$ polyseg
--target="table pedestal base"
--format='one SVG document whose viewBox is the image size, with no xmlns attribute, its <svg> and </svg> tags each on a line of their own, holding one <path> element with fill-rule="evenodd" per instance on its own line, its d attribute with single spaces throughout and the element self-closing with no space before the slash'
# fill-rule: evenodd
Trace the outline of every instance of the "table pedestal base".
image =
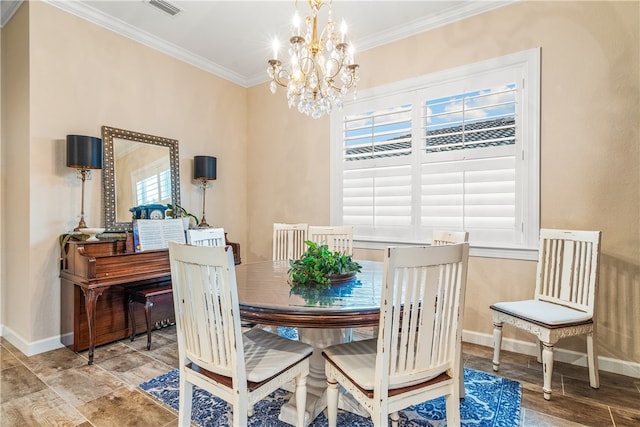
<svg viewBox="0 0 640 427">
<path fill-rule="evenodd" d="M 310 370 L 307 380 L 307 396 L 306 405 L 305 426 L 310 424 L 327 406 L 326 391 L 325 361 L 321 354 L 324 348 L 336 344 L 350 341 L 352 337 L 352 329 L 320 329 L 298 328 L 299 340 L 315 347 L 310 358 Z M 365 417 L 369 416 L 368 412 L 363 408 L 349 394 L 339 393 L 339 408 Z M 278 419 L 292 425 L 296 425 L 297 411 L 294 397 L 289 402 L 283 405 Z"/>
</svg>

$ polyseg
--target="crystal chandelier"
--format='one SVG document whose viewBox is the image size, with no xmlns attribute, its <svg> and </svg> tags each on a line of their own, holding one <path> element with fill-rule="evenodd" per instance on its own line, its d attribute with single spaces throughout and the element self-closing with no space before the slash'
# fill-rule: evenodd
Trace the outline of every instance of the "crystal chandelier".
<svg viewBox="0 0 640 427">
<path fill-rule="evenodd" d="M 278 85 L 287 88 L 288 107 L 297 107 L 299 111 L 315 119 L 331 112 L 333 106 L 342 109 L 342 98 L 352 87 L 356 87 L 359 80 L 359 66 L 353 62 L 353 47 L 346 41 L 347 26 L 343 19 L 338 33 L 332 15 L 332 4 L 330 0 L 328 4 L 328 15 L 327 22 L 321 33 L 318 33 L 317 21 L 320 8 L 326 3 L 321 0 L 308 0 L 310 8 L 310 15 L 305 16 L 306 30 L 302 35 L 299 15 L 296 10 L 293 20 L 289 51 L 289 63 L 284 66 L 278 58 L 279 43 L 276 38 L 273 43 L 274 57 L 269 60 L 268 74 L 272 80 L 270 84 L 271 93 L 275 93 Z"/>
</svg>

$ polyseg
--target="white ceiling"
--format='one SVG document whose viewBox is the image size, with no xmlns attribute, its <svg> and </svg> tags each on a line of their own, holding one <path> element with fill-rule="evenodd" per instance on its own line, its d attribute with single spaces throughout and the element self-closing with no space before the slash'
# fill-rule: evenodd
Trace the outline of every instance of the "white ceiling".
<svg viewBox="0 0 640 427">
<path fill-rule="evenodd" d="M 271 45 L 275 36 L 284 46 L 289 36 L 291 19 L 295 10 L 296 0 L 277 1 L 165 0 L 182 10 L 177 15 L 171 16 L 150 5 L 149 0 L 41 0 L 76 15 L 245 87 L 249 87 L 267 81 L 267 61 L 272 55 Z M 393 1 L 375 0 L 333 0 L 333 19 L 339 22 L 344 18 L 349 27 L 349 38 L 358 52 L 503 6 L 514 1 L 462 0 Z M 0 0 L 0 15 L 3 25 L 21 2 L 13 0 Z M 307 0 L 297 0 L 300 16 L 304 17 L 308 10 Z M 326 21 L 326 5 L 318 26 L 323 26 Z"/>
</svg>

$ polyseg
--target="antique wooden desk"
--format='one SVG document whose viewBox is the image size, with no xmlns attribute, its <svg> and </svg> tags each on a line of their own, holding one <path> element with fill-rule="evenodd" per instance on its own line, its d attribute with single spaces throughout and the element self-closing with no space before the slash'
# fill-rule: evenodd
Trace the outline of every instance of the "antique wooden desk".
<svg viewBox="0 0 640 427">
<path fill-rule="evenodd" d="M 256 323 L 277 326 L 291 326 L 298 327 L 299 340 L 314 346 L 314 351 L 310 359 L 310 371 L 307 381 L 308 390 L 307 403 L 308 422 L 312 421 L 326 406 L 326 377 L 324 373 L 324 360 L 320 353 L 326 347 L 350 339 L 351 328 L 377 326 L 379 321 L 380 296 L 382 290 L 383 262 L 358 261 L 362 266 L 362 270 L 352 282 L 333 286 L 325 291 L 301 290 L 292 289 L 288 282 L 288 261 L 267 261 L 236 266 L 236 276 L 241 319 Z M 290 424 L 296 424 L 295 400 L 290 401 L 281 408 L 280 419 Z M 353 401 L 349 401 L 348 396 L 341 395 L 340 408 L 366 416 L 366 412 Z"/>
</svg>

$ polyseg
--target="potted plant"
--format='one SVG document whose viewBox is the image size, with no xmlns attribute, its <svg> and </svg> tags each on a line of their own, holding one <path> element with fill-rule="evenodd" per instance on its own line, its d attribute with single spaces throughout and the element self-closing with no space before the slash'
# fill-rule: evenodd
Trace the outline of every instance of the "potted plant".
<svg viewBox="0 0 640 427">
<path fill-rule="evenodd" d="M 175 205 L 167 204 L 167 209 L 165 212 L 166 217 L 180 218 L 180 217 L 187 220 L 187 223 L 185 225 L 185 230 L 189 227 L 192 217 L 195 222 L 195 226 L 198 226 L 199 222 L 198 218 L 194 215 L 190 213 L 183 207 L 177 204 Z"/>
<path fill-rule="evenodd" d="M 288 272 L 292 286 L 301 287 L 307 287 L 321 289 L 326 289 L 333 283 L 343 283 L 353 279 L 356 273 L 361 271 L 361 265 L 352 260 L 351 256 L 345 255 L 337 251 L 331 252 L 326 244 L 320 244 L 310 241 L 304 241 L 308 248 L 299 260 L 289 260 L 290 268 Z"/>
</svg>

